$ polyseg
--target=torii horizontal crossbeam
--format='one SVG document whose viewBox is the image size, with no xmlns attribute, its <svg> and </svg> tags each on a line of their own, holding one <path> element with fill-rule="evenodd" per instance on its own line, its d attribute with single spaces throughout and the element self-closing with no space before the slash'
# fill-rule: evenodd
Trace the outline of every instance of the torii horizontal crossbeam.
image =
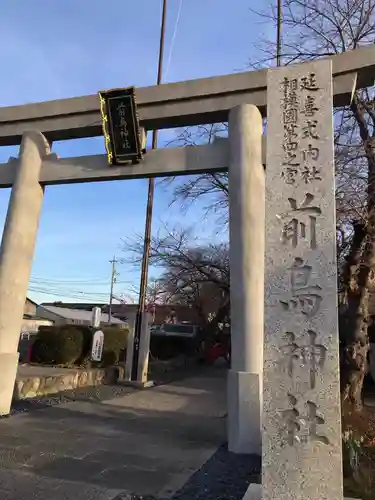
<svg viewBox="0 0 375 500">
<path fill-rule="evenodd" d="M 264 115 L 266 111 L 266 87 L 267 69 L 142 88 L 137 89 L 137 100 L 141 125 L 149 130 L 170 128 L 227 121 L 229 109 L 244 103 L 256 105 Z M 20 144 L 23 131 L 32 129 L 39 130 L 51 141 L 98 136 L 102 134 L 98 95 L 85 96 L 24 105 L 0 108 L 0 146 Z M 334 84 L 334 106 L 349 104 L 354 86 L 361 88 L 373 85 L 375 72 L 375 45 L 337 55 L 332 57 Z"/>
<path fill-rule="evenodd" d="M 108 166 L 107 155 L 93 155 L 71 158 L 63 158 L 59 159 L 53 154 L 43 161 L 39 181 L 43 185 L 51 185 L 120 180 L 153 177 L 165 177 L 177 175 L 186 175 L 207 172 L 213 173 L 227 170 L 229 166 L 229 146 L 228 139 L 223 138 L 208 145 L 180 148 L 162 148 L 148 151 L 141 163 L 135 165 L 121 166 Z M 8 163 L 0 165 L 0 188 L 11 187 L 15 179 L 18 159 L 14 158 Z"/>
</svg>

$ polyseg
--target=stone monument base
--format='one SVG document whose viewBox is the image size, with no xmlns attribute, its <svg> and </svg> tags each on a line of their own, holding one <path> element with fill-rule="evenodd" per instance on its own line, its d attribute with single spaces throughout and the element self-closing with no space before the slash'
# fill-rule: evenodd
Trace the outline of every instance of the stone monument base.
<svg viewBox="0 0 375 500">
<path fill-rule="evenodd" d="M 248 489 L 243 498 L 243 500 L 262 500 L 262 485 L 253 483 L 249 485 Z M 361 500 L 359 499 L 355 499 L 346 497 L 344 500 Z"/>
<path fill-rule="evenodd" d="M 228 374 L 228 447 L 229 451 L 239 454 L 256 454 L 261 455 L 261 412 L 262 398 L 261 375 L 252 373 L 230 370 Z"/>
<path fill-rule="evenodd" d="M 250 484 L 243 498 L 243 500 L 262 500 L 262 488 L 261 484 L 257 484 L 254 483 Z"/>
<path fill-rule="evenodd" d="M 15 353 L 0 353 L 0 365 L 1 369 L 0 388 L 0 415 L 8 415 L 10 412 L 13 396 L 18 365 L 19 353 L 17 352 Z"/>
</svg>

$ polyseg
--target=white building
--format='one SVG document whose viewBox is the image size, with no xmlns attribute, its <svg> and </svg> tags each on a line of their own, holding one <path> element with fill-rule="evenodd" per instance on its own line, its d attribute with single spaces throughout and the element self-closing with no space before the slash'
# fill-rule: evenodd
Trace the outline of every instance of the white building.
<svg viewBox="0 0 375 500">
<path fill-rule="evenodd" d="M 53 326 L 54 322 L 53 320 L 44 316 L 40 316 L 37 312 L 38 304 L 33 301 L 27 297 L 25 302 L 23 320 L 21 328 L 21 334 L 26 332 L 31 333 L 37 333 L 39 326 Z"/>
</svg>

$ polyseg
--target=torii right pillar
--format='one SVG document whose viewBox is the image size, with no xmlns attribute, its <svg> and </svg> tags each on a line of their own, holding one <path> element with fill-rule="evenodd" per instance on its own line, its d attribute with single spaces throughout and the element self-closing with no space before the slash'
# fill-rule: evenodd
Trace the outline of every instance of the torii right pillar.
<svg viewBox="0 0 375 500">
<path fill-rule="evenodd" d="M 229 184 L 230 240 L 230 287 L 231 309 L 231 369 L 228 376 L 228 447 L 230 451 L 237 453 L 261 454 L 262 401 L 262 391 L 264 319 L 265 201 L 265 174 L 262 162 L 262 116 L 255 105 L 241 105 L 231 110 L 229 116 L 229 137 L 230 151 Z"/>
</svg>

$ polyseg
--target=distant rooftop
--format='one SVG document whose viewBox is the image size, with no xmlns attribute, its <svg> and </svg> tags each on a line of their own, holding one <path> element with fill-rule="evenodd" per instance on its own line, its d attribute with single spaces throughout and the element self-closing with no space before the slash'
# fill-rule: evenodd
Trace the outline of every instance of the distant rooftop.
<svg viewBox="0 0 375 500">
<path fill-rule="evenodd" d="M 57 315 L 64 318 L 73 320 L 82 321 L 91 321 L 92 317 L 91 310 L 83 310 L 64 307 L 50 306 L 51 305 L 42 304 L 40 307 Z M 101 323 L 108 323 L 109 317 L 107 313 L 101 313 Z M 112 316 L 111 319 L 111 323 L 116 324 L 124 324 L 124 321 Z"/>
<path fill-rule="evenodd" d="M 104 303 L 90 303 L 64 302 L 56 301 L 54 302 L 45 302 L 41 303 L 41 306 L 44 307 L 48 306 L 49 307 L 55 307 L 72 309 L 87 310 L 91 311 L 94 307 L 99 307 L 103 309 L 109 306 L 108 305 L 107 303 L 103 304 Z"/>
<path fill-rule="evenodd" d="M 200 318 L 196 309 L 187 305 L 173 304 L 156 304 L 154 314 L 154 324 L 160 324 L 164 323 L 170 314 L 174 314 L 177 318 L 177 322 L 188 322 L 193 324 L 197 324 L 200 322 Z M 109 305 L 101 303 L 59 302 L 46 302 L 41 304 L 42 307 L 55 307 L 61 310 L 68 309 L 71 311 L 87 311 L 91 318 L 91 312 L 94 307 L 101 307 L 103 314 L 108 311 Z M 125 323 L 127 319 L 133 319 L 138 309 L 138 304 L 120 303 L 114 303 L 112 306 L 112 318 L 116 317 L 122 319 Z"/>
</svg>

